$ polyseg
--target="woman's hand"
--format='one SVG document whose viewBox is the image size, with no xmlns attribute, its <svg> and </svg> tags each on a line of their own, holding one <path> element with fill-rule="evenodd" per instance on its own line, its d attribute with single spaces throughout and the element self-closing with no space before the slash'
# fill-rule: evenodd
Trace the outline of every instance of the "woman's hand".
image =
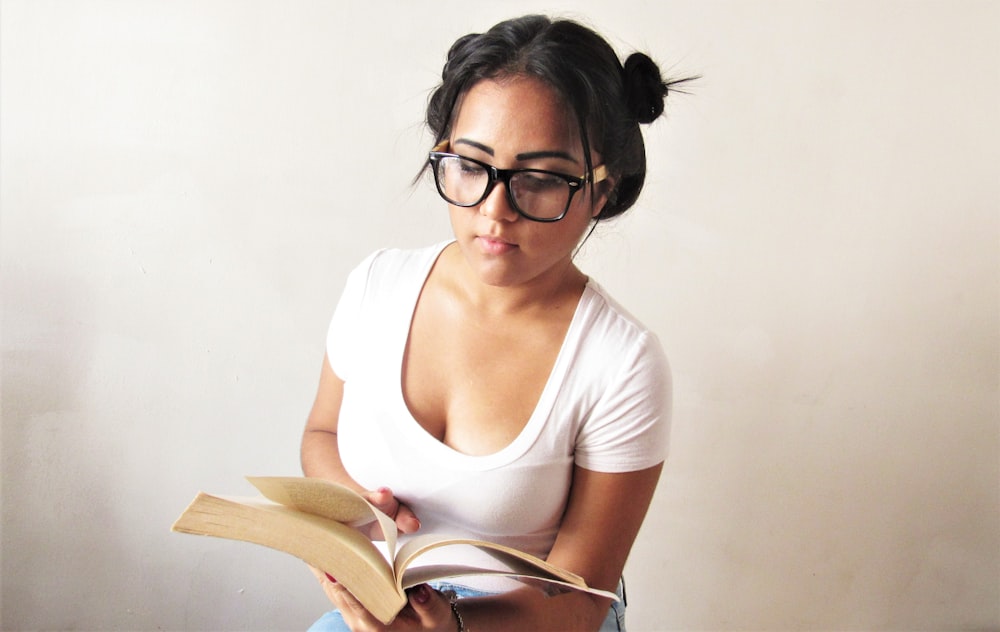
<svg viewBox="0 0 1000 632">
<path fill-rule="evenodd" d="M 449 600 L 442 594 L 425 584 L 418 585 L 408 590 L 408 603 L 393 622 L 387 626 L 374 617 L 340 584 L 314 567 L 313 571 L 329 599 L 340 612 L 345 622 L 353 632 L 389 631 L 455 632 L 457 624 Z"/>
<path fill-rule="evenodd" d="M 399 533 L 408 534 L 416 532 L 420 527 L 420 521 L 409 507 L 397 500 L 390 489 L 383 487 L 363 495 L 371 504 L 394 520 Z M 363 529 L 365 533 L 373 540 L 384 540 L 384 535 L 377 521 Z"/>
</svg>

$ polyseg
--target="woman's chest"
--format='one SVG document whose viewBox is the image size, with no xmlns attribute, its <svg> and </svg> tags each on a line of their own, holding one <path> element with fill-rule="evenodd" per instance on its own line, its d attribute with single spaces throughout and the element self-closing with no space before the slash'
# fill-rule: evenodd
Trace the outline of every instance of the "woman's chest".
<svg viewBox="0 0 1000 632">
<path fill-rule="evenodd" d="M 531 418 L 549 381 L 561 349 L 567 323 L 554 327 L 531 327 L 526 324 L 508 323 L 501 327 L 491 327 L 481 322 L 456 318 L 437 318 L 431 309 L 422 313 L 418 310 L 412 322 L 403 360 L 402 391 L 409 412 L 420 426 L 433 437 L 459 452 L 472 455 L 492 454 L 506 447 L 520 434 Z"/>
</svg>

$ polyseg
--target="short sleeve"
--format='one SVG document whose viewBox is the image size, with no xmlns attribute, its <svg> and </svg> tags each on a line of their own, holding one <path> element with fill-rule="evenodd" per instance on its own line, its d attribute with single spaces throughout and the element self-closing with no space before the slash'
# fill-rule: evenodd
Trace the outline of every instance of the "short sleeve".
<svg viewBox="0 0 1000 632">
<path fill-rule="evenodd" d="M 621 359 L 614 377 L 608 384 L 578 434 L 575 455 L 575 464 L 590 470 L 615 473 L 640 470 L 662 463 L 666 458 L 669 448 L 669 441 L 672 394 L 671 374 L 666 357 L 656 336 L 648 331 L 643 333 Z"/>
<path fill-rule="evenodd" d="M 362 337 L 363 309 L 370 273 L 378 251 L 368 256 L 349 273 L 343 291 L 336 307 L 327 333 L 326 348 L 328 358 L 332 369 L 339 378 L 345 381 L 349 379 L 351 368 L 357 362 Z"/>
</svg>

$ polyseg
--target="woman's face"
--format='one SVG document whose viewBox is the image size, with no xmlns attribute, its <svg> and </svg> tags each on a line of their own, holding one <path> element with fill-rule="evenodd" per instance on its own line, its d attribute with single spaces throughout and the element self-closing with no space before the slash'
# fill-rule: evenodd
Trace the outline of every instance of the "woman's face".
<svg viewBox="0 0 1000 632">
<path fill-rule="evenodd" d="M 552 89 L 537 79 L 528 76 L 479 81 L 462 97 L 449 139 L 451 152 L 488 163 L 500 169 L 523 168 L 542 169 L 578 177 L 585 173 L 586 167 L 575 119 Z M 573 252 L 594 215 L 600 212 L 606 199 L 602 194 L 592 205 L 589 184 L 574 196 L 566 216 L 558 222 L 544 224 L 521 217 L 510 205 L 504 183 L 498 182 L 485 200 L 475 207 L 450 206 L 450 218 L 457 242 L 467 262 L 484 283 L 495 286 L 546 285 L 545 281 L 568 271 Z M 592 155 L 593 165 L 600 165 L 599 156 Z M 604 189 L 599 184 L 595 193 Z"/>
</svg>

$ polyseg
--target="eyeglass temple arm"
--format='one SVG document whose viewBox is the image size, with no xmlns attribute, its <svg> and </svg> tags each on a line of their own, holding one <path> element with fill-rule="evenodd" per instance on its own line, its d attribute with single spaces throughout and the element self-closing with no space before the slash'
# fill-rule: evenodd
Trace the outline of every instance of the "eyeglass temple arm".
<svg viewBox="0 0 1000 632">
<path fill-rule="evenodd" d="M 608 175 L 606 166 L 602 164 L 596 167 L 592 171 L 592 178 L 589 180 L 594 184 L 598 183 L 607 179 Z M 586 175 L 582 176 L 585 180 L 587 179 Z"/>
</svg>

